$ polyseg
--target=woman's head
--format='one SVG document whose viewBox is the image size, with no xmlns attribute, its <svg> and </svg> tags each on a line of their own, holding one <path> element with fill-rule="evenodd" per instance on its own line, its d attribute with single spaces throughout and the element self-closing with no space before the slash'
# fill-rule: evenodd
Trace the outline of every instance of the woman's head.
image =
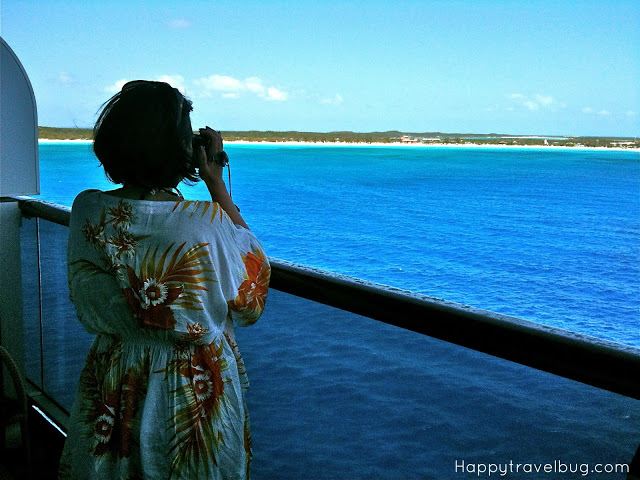
<svg viewBox="0 0 640 480">
<path fill-rule="evenodd" d="M 163 82 L 157 82 L 137 80 L 125 84 L 120 92 L 115 95 L 105 103 L 93 130 L 94 138 L 93 150 L 104 168 L 107 176 L 113 183 L 134 185 L 152 188 L 174 187 L 182 180 L 196 182 L 198 178 L 192 158 L 192 129 L 190 119 L 191 103 L 178 90 Z"/>
</svg>

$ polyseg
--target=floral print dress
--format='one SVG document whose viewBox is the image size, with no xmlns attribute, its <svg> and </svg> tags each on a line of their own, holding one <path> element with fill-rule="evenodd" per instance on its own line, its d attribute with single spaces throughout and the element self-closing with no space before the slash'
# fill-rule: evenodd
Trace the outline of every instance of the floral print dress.
<svg viewBox="0 0 640 480">
<path fill-rule="evenodd" d="M 245 368 L 234 337 L 233 323 L 244 327 L 253 324 L 263 312 L 271 269 L 260 243 L 249 230 L 235 225 L 217 203 L 201 201 L 160 202 L 124 199 L 90 189 L 77 196 L 72 208 L 68 249 L 68 274 L 70 295 L 81 323 L 95 338 L 80 377 L 59 472 L 60 479 L 248 479 L 251 460 L 251 440 L 244 391 L 248 386 Z"/>
</svg>

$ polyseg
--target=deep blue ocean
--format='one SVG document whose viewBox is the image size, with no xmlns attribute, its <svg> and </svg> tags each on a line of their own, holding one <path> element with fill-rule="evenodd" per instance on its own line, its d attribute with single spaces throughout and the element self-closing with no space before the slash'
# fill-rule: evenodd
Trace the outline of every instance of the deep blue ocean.
<svg viewBox="0 0 640 480">
<path fill-rule="evenodd" d="M 324 269 L 640 347 L 640 157 L 638 152 L 526 148 L 492 148 L 226 145 L 231 161 L 233 198 L 270 256 Z M 40 145 L 41 198 L 70 206 L 75 195 L 86 188 L 115 189 L 106 179 L 88 144 L 44 143 Z M 186 198 L 208 198 L 203 183 L 180 189 Z"/>
</svg>

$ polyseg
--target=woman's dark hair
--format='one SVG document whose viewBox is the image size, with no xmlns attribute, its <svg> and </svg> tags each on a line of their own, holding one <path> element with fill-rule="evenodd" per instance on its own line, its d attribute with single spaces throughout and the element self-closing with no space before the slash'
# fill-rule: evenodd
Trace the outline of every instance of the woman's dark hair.
<svg viewBox="0 0 640 480">
<path fill-rule="evenodd" d="M 195 182 L 199 180 L 193 159 L 192 142 L 193 133 L 190 120 L 191 102 L 167 83 L 138 80 L 125 84 L 120 92 L 115 95 L 105 103 L 93 130 L 94 141 L 93 150 L 101 163 L 109 180 L 117 184 L 127 184 L 152 188 L 174 187 L 182 181 Z"/>
</svg>

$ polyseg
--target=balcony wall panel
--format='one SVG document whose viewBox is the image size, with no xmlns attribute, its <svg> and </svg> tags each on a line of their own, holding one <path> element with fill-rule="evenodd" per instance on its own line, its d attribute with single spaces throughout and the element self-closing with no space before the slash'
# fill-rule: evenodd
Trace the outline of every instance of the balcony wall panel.
<svg viewBox="0 0 640 480">
<path fill-rule="evenodd" d="M 24 350 L 25 354 L 24 362 L 25 368 L 25 376 L 42 389 L 42 366 L 40 300 L 39 262 L 38 255 L 38 225 L 40 220 L 36 218 L 23 218 L 20 230 L 20 244 L 23 303 Z"/>
<path fill-rule="evenodd" d="M 43 390 L 63 407 L 69 410 L 73 401 L 78 380 L 86 354 L 93 339 L 81 326 L 77 320 L 73 306 L 69 299 L 66 269 L 66 255 L 68 231 L 67 227 L 41 219 L 39 219 L 40 259 L 42 313 L 42 346 Z M 37 351 L 35 346 L 30 348 Z"/>
</svg>

